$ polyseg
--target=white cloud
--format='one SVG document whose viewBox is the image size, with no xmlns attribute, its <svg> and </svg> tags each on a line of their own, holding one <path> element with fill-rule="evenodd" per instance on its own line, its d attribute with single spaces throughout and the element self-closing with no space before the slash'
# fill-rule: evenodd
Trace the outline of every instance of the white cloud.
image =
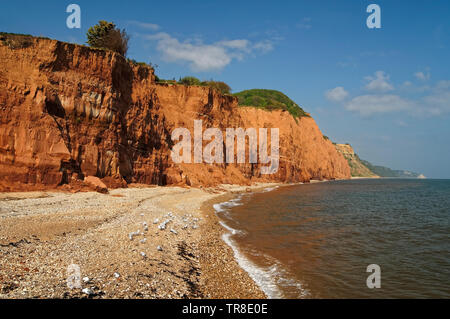
<svg viewBox="0 0 450 319">
<path fill-rule="evenodd" d="M 450 112 L 450 81 L 441 81 L 436 84 L 432 91 L 429 95 L 424 97 L 423 102 L 424 100 L 424 107 L 420 110 L 427 114 L 437 116 Z"/>
<path fill-rule="evenodd" d="M 237 40 L 222 41 L 218 42 L 218 44 L 223 46 L 235 49 L 248 50 L 249 45 L 249 41 L 245 39 L 239 39 Z"/>
<path fill-rule="evenodd" d="M 264 53 L 268 52 L 272 50 L 273 50 L 273 42 L 269 40 L 265 40 L 258 42 L 253 45 L 253 47 L 255 50 L 259 50 Z"/>
<path fill-rule="evenodd" d="M 230 63 L 233 59 L 242 60 L 247 55 L 258 51 L 264 53 L 273 49 L 273 45 L 269 40 L 253 43 L 246 39 L 224 40 L 210 44 L 206 44 L 199 40 L 195 41 L 187 40 L 182 42 L 166 33 L 160 31 L 160 33 L 144 36 L 148 39 L 157 41 L 157 49 L 162 55 L 163 59 L 169 62 L 187 62 L 193 71 L 205 71 L 218 70 L 222 69 Z"/>
<path fill-rule="evenodd" d="M 400 111 L 411 110 L 414 106 L 412 103 L 397 95 L 388 94 L 390 95 L 366 95 L 358 96 L 354 98 L 345 105 L 345 108 L 350 111 L 356 112 L 363 116 L 370 116 L 375 114 L 396 112 Z"/>
<path fill-rule="evenodd" d="M 375 72 L 374 76 L 368 76 L 364 78 L 368 81 L 368 82 L 365 88 L 370 91 L 374 91 L 383 92 L 392 91 L 394 88 L 394 86 L 388 82 L 389 78 L 390 78 L 388 74 L 387 76 L 384 71 L 379 71 Z"/>
<path fill-rule="evenodd" d="M 402 85 L 402 87 L 407 88 L 411 87 L 413 85 L 411 81 L 405 81 Z"/>
<path fill-rule="evenodd" d="M 394 86 L 389 83 L 389 76 L 382 71 L 377 71 L 374 76 L 370 76 L 365 78 L 368 82 L 366 86 L 366 90 L 377 91 L 371 94 L 356 96 L 344 104 L 346 110 L 357 113 L 365 117 L 374 115 L 398 112 L 402 112 L 412 116 L 420 117 L 439 116 L 450 113 L 450 80 L 442 80 L 433 85 L 430 84 L 418 86 L 414 85 L 411 81 L 405 81 L 394 94 L 387 94 L 386 91 L 394 91 Z M 345 100 L 348 94 L 341 86 L 334 89 L 328 90 L 325 94 L 328 99 L 334 101 L 341 101 Z M 427 72 L 415 77 L 426 80 L 430 78 L 429 69 L 427 68 Z M 400 92 L 413 95 L 414 99 L 399 95 Z M 399 122 L 400 127 L 404 125 L 404 122 Z"/>
<path fill-rule="evenodd" d="M 449 90 L 450 90 L 450 80 L 442 80 L 438 82 L 435 89 L 436 91 Z"/>
<path fill-rule="evenodd" d="M 443 80 L 438 82 L 434 86 L 418 87 L 416 91 L 421 93 L 425 92 L 428 93 L 418 100 L 414 109 L 412 109 L 412 114 L 416 116 L 440 116 L 445 114 L 450 113 L 450 80 Z"/>
<path fill-rule="evenodd" d="M 155 31 L 160 29 L 160 26 L 156 24 L 144 22 L 136 21 L 128 21 L 129 24 L 132 24 L 137 26 L 141 28 L 150 30 Z"/>
<path fill-rule="evenodd" d="M 406 92 L 413 93 L 423 93 L 431 90 L 433 88 L 429 85 L 422 85 L 418 86 L 413 83 L 414 82 L 409 81 L 405 81 L 398 88 Z"/>
<path fill-rule="evenodd" d="M 419 71 L 421 72 L 418 72 L 414 73 L 414 76 L 418 79 L 422 81 L 426 81 L 430 79 L 431 75 L 429 71 L 423 72 Z"/>
<path fill-rule="evenodd" d="M 329 90 L 325 92 L 325 95 L 328 100 L 335 102 L 339 102 L 345 100 L 345 99 L 348 95 L 348 93 L 343 87 L 339 86 L 337 87 Z"/>
<path fill-rule="evenodd" d="M 371 116 L 377 114 L 400 112 L 405 112 L 413 116 L 427 117 L 430 116 L 439 116 L 450 113 L 450 81 L 443 80 L 439 82 L 434 86 L 428 89 L 428 94 L 413 101 L 397 95 L 391 94 L 378 94 L 357 96 L 344 105 L 348 111 L 356 112 L 363 116 Z"/>
</svg>

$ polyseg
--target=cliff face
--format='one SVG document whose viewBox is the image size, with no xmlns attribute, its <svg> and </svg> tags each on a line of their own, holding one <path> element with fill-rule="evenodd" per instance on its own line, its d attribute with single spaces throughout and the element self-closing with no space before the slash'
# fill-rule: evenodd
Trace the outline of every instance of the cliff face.
<svg viewBox="0 0 450 319">
<path fill-rule="evenodd" d="M 379 176 L 374 173 L 363 163 L 359 157 L 354 151 L 352 147 L 348 144 L 336 144 L 335 146 L 339 153 L 341 153 L 348 162 L 351 172 L 351 177 L 368 177 L 375 178 Z"/>
<path fill-rule="evenodd" d="M 46 39 L 30 38 L 26 41 L 13 42 L 0 35 L 0 190 L 24 190 L 55 187 L 63 185 L 68 188 L 84 185 L 86 176 L 97 176 L 109 187 L 125 186 L 130 183 L 157 184 L 186 184 L 195 186 L 228 183 L 246 184 L 258 181 L 304 182 L 314 179 L 350 178 L 350 170 L 347 163 L 330 142 L 323 139 L 320 131 L 312 118 L 295 119 L 286 112 L 278 111 L 269 112 L 259 109 L 238 107 L 236 98 L 222 95 L 206 87 L 169 86 L 156 84 L 152 68 L 131 65 L 122 57 L 114 53 Z M 249 127 L 278 127 L 280 131 L 280 166 L 277 173 L 270 175 L 260 175 L 259 164 L 177 164 L 172 162 L 170 151 L 173 145 L 171 134 L 176 127 L 184 127 L 193 132 L 194 120 L 203 120 L 203 128 L 216 127 L 224 132 L 226 128 Z"/>
</svg>

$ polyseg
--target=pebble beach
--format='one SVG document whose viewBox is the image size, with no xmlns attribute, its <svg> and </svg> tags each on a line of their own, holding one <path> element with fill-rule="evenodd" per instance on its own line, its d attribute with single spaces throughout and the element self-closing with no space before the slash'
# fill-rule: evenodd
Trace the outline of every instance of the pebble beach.
<svg viewBox="0 0 450 319">
<path fill-rule="evenodd" d="M 211 188 L 151 187 L 140 187 L 111 190 L 107 195 L 94 192 L 69 193 L 48 191 L 44 192 L 0 193 L 0 298 L 233 298 L 266 298 L 264 294 L 244 270 L 240 268 L 233 256 L 233 251 L 220 238 L 225 231 L 214 212 L 212 205 L 241 192 L 247 192 L 275 184 L 258 184 L 250 187 L 227 185 Z M 79 269 L 75 276 L 73 269 Z"/>
</svg>

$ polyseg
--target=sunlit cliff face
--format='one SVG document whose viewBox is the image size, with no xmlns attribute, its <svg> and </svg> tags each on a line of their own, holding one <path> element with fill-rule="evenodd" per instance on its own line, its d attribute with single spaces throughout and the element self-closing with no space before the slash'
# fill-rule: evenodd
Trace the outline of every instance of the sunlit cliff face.
<svg viewBox="0 0 450 319">
<path fill-rule="evenodd" d="M 270 111 L 248 107 L 239 107 L 236 97 L 223 95 L 207 87 L 159 84 L 155 83 L 153 69 L 129 64 L 123 57 L 108 51 L 97 50 L 47 39 L 30 38 L 28 46 L 18 47 L 0 46 L 0 189 L 7 190 L 50 188 L 83 183 L 86 176 L 97 176 L 109 187 L 125 187 L 130 183 L 169 185 L 211 186 L 224 183 L 235 184 L 247 184 L 260 181 L 289 182 L 304 182 L 314 179 L 350 178 L 348 163 L 323 136 L 313 119 L 308 117 L 294 118 L 288 113 L 280 110 Z M 194 120 L 203 121 L 202 155 L 212 155 L 203 163 L 178 163 L 170 156 L 176 143 L 171 136 L 175 128 L 185 128 L 191 132 L 195 131 Z M 253 139 L 252 127 L 260 138 L 259 128 L 267 129 L 267 158 L 262 151 L 264 144 L 258 143 L 258 155 L 254 164 L 254 145 L 246 144 L 244 162 L 236 144 L 231 164 L 231 150 L 223 147 L 223 163 L 219 162 L 220 148 L 215 153 L 213 135 L 209 128 L 218 128 L 226 145 L 227 129 L 241 129 L 249 134 L 244 140 Z M 268 138 L 279 128 L 279 154 L 269 150 L 273 146 L 276 151 L 275 138 Z M 266 167 L 272 173 L 264 174 Z M 227 153 L 230 160 L 227 164 Z"/>
</svg>

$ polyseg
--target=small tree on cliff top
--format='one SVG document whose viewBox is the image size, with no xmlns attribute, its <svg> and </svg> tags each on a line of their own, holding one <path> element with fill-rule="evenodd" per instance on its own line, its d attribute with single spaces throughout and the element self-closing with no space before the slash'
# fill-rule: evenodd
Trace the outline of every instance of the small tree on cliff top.
<svg viewBox="0 0 450 319">
<path fill-rule="evenodd" d="M 113 51 L 125 56 L 128 50 L 128 45 L 129 37 L 125 30 L 126 29 L 120 30 L 114 23 L 101 20 L 96 26 L 90 27 L 87 33 L 87 43 L 92 47 L 101 48 L 105 48 Z"/>
<path fill-rule="evenodd" d="M 231 92 L 231 87 L 225 83 L 221 81 L 215 81 L 211 80 L 209 81 L 203 82 L 204 84 L 205 85 L 213 88 L 217 90 L 223 94 L 230 94 Z"/>
<path fill-rule="evenodd" d="M 190 76 L 186 76 L 179 80 L 178 83 L 185 85 L 201 85 L 201 81 L 197 78 Z"/>
</svg>

